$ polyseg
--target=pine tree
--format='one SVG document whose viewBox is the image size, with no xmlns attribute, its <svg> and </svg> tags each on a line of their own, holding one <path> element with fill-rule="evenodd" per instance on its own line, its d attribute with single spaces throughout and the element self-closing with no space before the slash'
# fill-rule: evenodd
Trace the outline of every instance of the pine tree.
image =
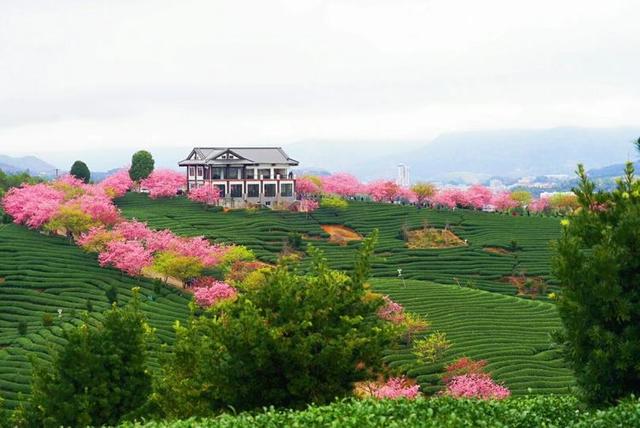
<svg viewBox="0 0 640 428">
<path fill-rule="evenodd" d="M 85 183 L 89 183 L 91 175 L 88 166 L 82 161 L 78 160 L 73 163 L 70 172 L 71 175 L 79 179 L 84 181 Z"/>
</svg>

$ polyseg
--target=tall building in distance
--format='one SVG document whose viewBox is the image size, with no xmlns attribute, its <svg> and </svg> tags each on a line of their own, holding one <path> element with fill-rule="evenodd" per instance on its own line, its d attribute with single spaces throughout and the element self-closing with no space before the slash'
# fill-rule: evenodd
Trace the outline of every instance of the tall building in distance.
<svg viewBox="0 0 640 428">
<path fill-rule="evenodd" d="M 397 177 L 396 180 L 396 184 L 403 187 L 409 187 L 411 183 L 410 182 L 409 168 L 407 165 L 403 164 L 399 164 L 398 167 Z"/>
</svg>

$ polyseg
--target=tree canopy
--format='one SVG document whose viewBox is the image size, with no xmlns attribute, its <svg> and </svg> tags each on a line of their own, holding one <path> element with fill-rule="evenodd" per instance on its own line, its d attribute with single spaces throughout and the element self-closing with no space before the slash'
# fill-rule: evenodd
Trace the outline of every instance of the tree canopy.
<svg viewBox="0 0 640 428">
<path fill-rule="evenodd" d="M 75 177 L 81 180 L 85 183 L 89 183 L 91 176 L 90 171 L 87 165 L 82 161 L 76 160 L 73 164 L 70 170 L 70 174 Z"/>
<path fill-rule="evenodd" d="M 155 162 L 150 152 L 144 150 L 140 150 L 132 155 L 131 166 L 129 172 L 130 178 L 134 181 L 139 181 L 148 177 L 153 171 Z"/>
</svg>

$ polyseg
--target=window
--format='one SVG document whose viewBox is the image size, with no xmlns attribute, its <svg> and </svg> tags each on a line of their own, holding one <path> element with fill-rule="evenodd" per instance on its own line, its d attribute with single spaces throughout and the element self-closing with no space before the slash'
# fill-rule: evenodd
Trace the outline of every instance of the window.
<svg viewBox="0 0 640 428">
<path fill-rule="evenodd" d="M 209 179 L 210 177 L 210 167 L 206 166 L 205 168 L 204 166 L 204 179 Z"/>
<path fill-rule="evenodd" d="M 265 184 L 264 187 L 264 193 L 265 197 L 275 197 L 276 195 L 276 184 L 272 183 L 268 184 Z"/>
<path fill-rule="evenodd" d="M 278 174 L 280 179 L 285 179 L 286 177 L 286 169 L 285 169 L 277 168 L 279 169 L 274 169 L 275 178 L 278 178 Z"/>
<path fill-rule="evenodd" d="M 260 179 L 269 179 L 271 178 L 270 173 L 271 173 L 270 169 L 259 169 L 258 171 L 258 175 Z"/>
<path fill-rule="evenodd" d="M 198 177 L 202 177 L 203 175 L 203 168 L 200 166 L 198 166 L 197 169 L 197 175 Z"/>
<path fill-rule="evenodd" d="M 212 168 L 212 179 L 220 179 L 222 178 L 222 174 L 223 168 L 219 167 L 216 167 Z"/>
<path fill-rule="evenodd" d="M 245 170 L 245 178 L 248 179 L 253 179 L 258 178 L 254 176 L 254 168 L 248 168 L 246 169 Z"/>
<path fill-rule="evenodd" d="M 236 167 L 231 167 L 228 169 L 228 173 L 227 178 L 232 179 L 241 179 L 241 169 Z"/>
<path fill-rule="evenodd" d="M 220 197 L 225 197 L 225 185 L 216 185 L 216 186 L 220 191 Z"/>
<path fill-rule="evenodd" d="M 259 197 L 260 188 L 260 184 L 248 184 L 247 187 L 247 196 L 251 198 L 255 198 Z"/>
<path fill-rule="evenodd" d="M 230 187 L 230 196 L 235 198 L 239 198 L 242 197 L 242 188 L 243 188 L 242 184 L 231 184 Z"/>
<path fill-rule="evenodd" d="M 293 196 L 293 187 L 292 183 L 282 183 L 281 186 L 281 192 L 280 192 L 282 197 L 289 197 Z"/>
<path fill-rule="evenodd" d="M 189 175 L 190 177 L 194 177 L 195 175 L 195 167 L 191 166 L 188 167 L 189 171 Z"/>
</svg>

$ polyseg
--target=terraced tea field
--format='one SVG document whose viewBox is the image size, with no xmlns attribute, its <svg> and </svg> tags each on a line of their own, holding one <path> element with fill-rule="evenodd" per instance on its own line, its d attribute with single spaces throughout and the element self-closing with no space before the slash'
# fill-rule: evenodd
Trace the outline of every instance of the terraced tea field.
<svg viewBox="0 0 640 428">
<path fill-rule="evenodd" d="M 561 326 L 554 304 L 516 298 L 478 290 L 411 280 L 406 281 L 406 288 L 400 280 L 374 279 L 372 283 L 375 290 L 388 295 L 394 300 L 404 305 L 406 310 L 426 316 L 432 325 L 431 329 L 445 332 L 452 345 L 445 355 L 446 363 L 465 356 L 477 359 L 485 359 L 489 362 L 487 369 L 499 380 L 505 383 L 515 395 L 531 393 L 567 393 L 574 380 L 572 373 L 565 365 L 558 351 L 550 345 L 549 333 Z M 385 359 L 391 367 L 410 365 L 409 375 L 416 378 L 424 391 L 432 391 L 436 389 L 443 364 L 425 365 L 418 364 L 408 348 L 388 352 Z"/>
<path fill-rule="evenodd" d="M 410 206 L 353 202 L 343 211 L 321 209 L 308 216 L 300 213 L 238 210 L 226 212 L 205 209 L 200 205 L 183 198 L 167 200 L 151 200 L 146 195 L 131 193 L 117 201 L 125 216 L 146 221 L 154 228 L 169 228 L 177 233 L 190 236 L 202 235 L 218 241 L 233 242 L 251 247 L 264 261 L 274 262 L 289 232 L 295 231 L 315 239 L 308 241 L 324 250 L 333 268 L 349 269 L 359 242 L 353 240 L 344 246 L 327 242 L 328 235 L 321 229 L 321 225 L 336 224 L 347 226 L 364 236 L 377 227 L 380 231 L 380 240 L 376 250 L 378 258 L 374 261 L 373 274 L 378 277 L 396 277 L 398 268 L 402 269 L 405 278 L 425 280 L 448 284 L 471 283 L 481 289 L 512 295 L 516 294 L 515 288 L 501 280 L 511 274 L 517 262 L 517 270 L 533 276 L 541 276 L 551 283 L 550 289 L 555 289 L 550 274 L 550 241 L 559 237 L 559 219 L 550 217 L 519 217 L 463 210 L 443 211 L 420 209 Z M 402 227 L 421 228 L 426 221 L 431 227 L 442 228 L 447 226 L 462 239 L 466 239 L 468 245 L 455 248 L 433 249 L 408 249 L 401 237 Z M 516 241 L 520 251 L 501 255 L 486 251 L 487 247 L 509 248 L 511 241 Z"/>
<path fill-rule="evenodd" d="M 63 328 L 80 322 L 83 312 L 87 310 L 87 301 L 91 302 L 93 309 L 88 321 L 95 325 L 101 312 L 110 306 L 104 292 L 114 284 L 117 288 L 119 301 L 124 303 L 131 297 L 131 287 L 140 286 L 143 299 L 142 308 L 146 313 L 150 323 L 156 329 L 159 342 L 173 342 L 173 324 L 175 320 L 186 320 L 188 299 L 173 289 L 161 288 L 159 294 L 155 294 L 153 283 L 147 280 L 138 280 L 123 276 L 119 271 L 99 267 L 95 256 L 87 254 L 62 238 L 45 236 L 15 225 L 0 225 L 0 396 L 6 400 L 9 407 L 15 406 L 19 393 L 29 394 L 31 365 L 28 358 L 33 357 L 37 360 L 50 360 L 51 351 L 64 342 L 62 336 Z M 43 327 L 43 314 L 50 314 L 53 318 L 53 326 Z M 18 326 L 21 321 L 27 322 L 27 335 L 18 334 Z M 155 367 L 156 361 L 154 357 L 150 364 Z M 62 316 L 57 312 L 62 308 Z"/>
</svg>

